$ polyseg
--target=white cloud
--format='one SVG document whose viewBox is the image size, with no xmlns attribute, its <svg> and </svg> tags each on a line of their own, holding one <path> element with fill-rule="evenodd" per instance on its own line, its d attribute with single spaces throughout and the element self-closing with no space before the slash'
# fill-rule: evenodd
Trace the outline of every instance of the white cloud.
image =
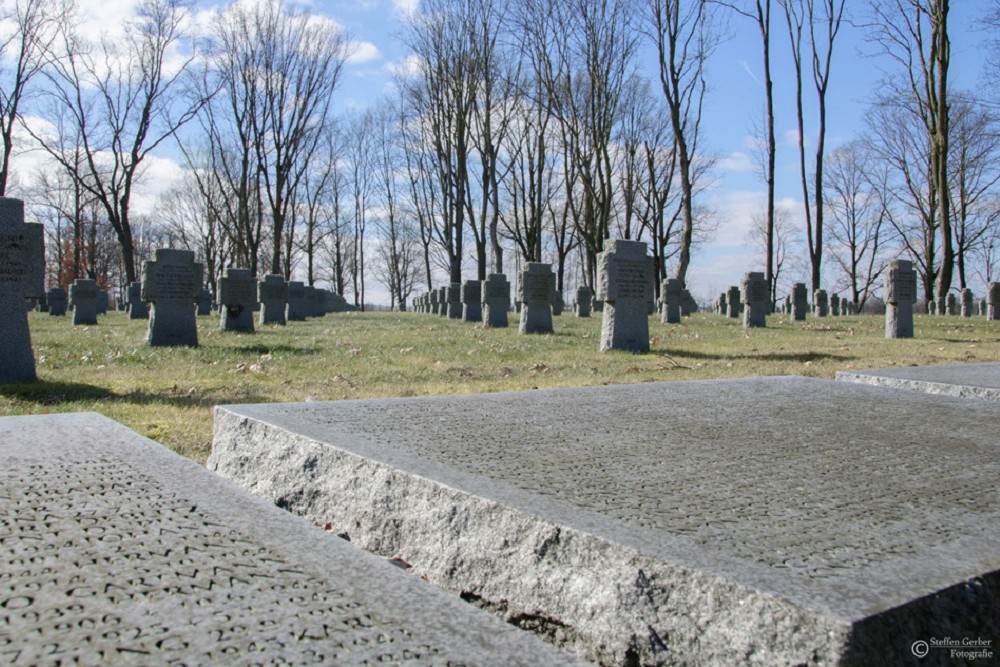
<svg viewBox="0 0 1000 667">
<path fill-rule="evenodd" d="M 754 170 L 755 166 L 751 157 L 747 154 L 741 151 L 737 151 L 731 153 L 726 157 L 719 160 L 718 167 L 725 170 L 740 172 L 750 172 Z"/>
<path fill-rule="evenodd" d="M 396 12 L 405 16 L 412 16 L 416 11 L 419 4 L 419 0 L 393 0 L 393 6 Z"/>
<path fill-rule="evenodd" d="M 351 55 L 346 61 L 351 64 L 362 64 L 381 59 L 381 52 L 375 44 L 367 41 L 353 41 L 350 46 Z"/>
<path fill-rule="evenodd" d="M 390 75 L 405 77 L 412 77 L 419 73 L 421 66 L 421 59 L 417 56 L 412 54 L 400 61 L 390 62 L 385 64 L 385 69 Z"/>
</svg>

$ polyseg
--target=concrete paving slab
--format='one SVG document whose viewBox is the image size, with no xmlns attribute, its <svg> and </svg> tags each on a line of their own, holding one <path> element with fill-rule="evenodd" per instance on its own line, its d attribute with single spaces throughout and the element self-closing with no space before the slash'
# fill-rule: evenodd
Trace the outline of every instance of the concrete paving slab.
<svg viewBox="0 0 1000 667">
<path fill-rule="evenodd" d="M 785 377 L 563 389 L 464 396 L 217 407 L 210 467 L 283 508 L 326 523 L 370 551 L 404 558 L 414 572 L 586 657 L 607 664 L 900 664 L 913 659 L 912 643 L 932 637 L 1000 637 L 1000 450 L 997 439 L 1000 405 L 805 378 Z"/>
<path fill-rule="evenodd" d="M 387 563 L 241 490 L 233 484 L 98 414 L 0 418 L 0 663 L 18 665 L 305 665 L 580 664 L 577 660 Z"/>
<path fill-rule="evenodd" d="M 218 407 L 210 467 L 271 502 L 333 527 L 370 551 L 404 558 L 418 575 L 538 632 L 589 659 L 608 664 L 901 664 L 914 658 L 911 646 L 930 637 L 998 637 L 1000 614 L 1000 448 L 996 435 L 1000 406 L 814 379 L 787 377 L 546 390 L 483 395 Z"/>
<path fill-rule="evenodd" d="M 932 394 L 1000 401 L 1000 362 L 945 365 L 934 365 L 918 367 L 900 367 L 846 371 L 841 371 L 836 374 L 836 379 L 842 381 L 920 391 Z"/>
</svg>

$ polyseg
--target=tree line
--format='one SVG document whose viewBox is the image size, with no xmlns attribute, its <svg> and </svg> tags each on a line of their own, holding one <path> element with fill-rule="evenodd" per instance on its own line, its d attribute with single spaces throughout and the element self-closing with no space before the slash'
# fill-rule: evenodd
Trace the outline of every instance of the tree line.
<svg viewBox="0 0 1000 667">
<path fill-rule="evenodd" d="M 708 66 L 729 22 L 759 34 L 763 110 L 755 158 L 767 195 L 753 233 L 775 301 L 795 274 L 808 275 L 812 286 L 843 290 L 859 305 L 879 289 L 878 278 L 889 258 L 903 255 L 916 261 L 927 300 L 977 281 L 995 280 L 1000 250 L 1000 146 L 995 101 L 981 92 L 954 90 L 950 84 L 949 0 L 884 0 L 848 5 L 845 0 L 422 0 L 399 36 L 411 55 L 386 94 L 364 110 L 337 112 L 336 98 L 353 45 L 349 34 L 332 21 L 279 0 L 252 0 L 228 5 L 203 23 L 183 0 L 142 0 L 115 38 L 88 39 L 79 29 L 83 16 L 71 0 L 14 0 L 5 6 L 0 58 L 1 195 L 11 189 L 47 227 L 50 283 L 64 285 L 81 276 L 122 291 L 157 246 L 185 247 L 197 253 L 212 287 L 227 265 L 327 284 L 362 307 L 373 281 L 384 287 L 396 307 L 435 283 L 509 272 L 525 262 L 552 261 L 559 289 L 596 282 L 597 255 L 610 237 L 645 240 L 651 248 L 657 285 L 668 276 L 686 283 L 694 251 L 717 232 L 716 214 L 704 203 L 718 167 L 702 123 L 711 83 Z M 868 107 L 864 135 L 842 146 L 826 146 L 827 101 L 845 30 L 861 30 L 887 72 Z M 794 212 L 776 203 L 774 62 L 793 65 L 801 225 L 791 225 Z M 180 184 L 158 195 L 152 214 L 134 214 L 136 194 L 166 162 L 161 156 L 168 147 L 182 157 Z M 47 166 L 36 173 L 10 173 L 12 155 L 40 150 Z M 982 17 L 987 36 L 1000 28 L 1000 4 Z M 991 61 L 984 74 L 1000 72 Z"/>
</svg>

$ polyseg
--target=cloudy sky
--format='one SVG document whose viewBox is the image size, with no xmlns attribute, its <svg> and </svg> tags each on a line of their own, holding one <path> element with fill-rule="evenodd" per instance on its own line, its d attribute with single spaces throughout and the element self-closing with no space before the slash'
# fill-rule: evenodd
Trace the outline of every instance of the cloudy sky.
<svg viewBox="0 0 1000 667">
<path fill-rule="evenodd" d="M 697 298 L 706 300 L 740 280 L 744 271 L 763 270 L 759 254 L 747 240 L 752 217 L 764 209 L 764 188 L 751 160 L 754 124 L 762 117 L 763 95 L 759 33 L 748 19 L 732 18 L 725 29 L 728 37 L 719 47 L 709 65 L 709 93 L 704 124 L 705 147 L 719 157 L 713 185 L 700 202 L 715 211 L 718 225 L 714 240 L 702 247 L 695 256 L 688 279 Z M 365 107 L 386 91 L 394 71 L 406 65 L 407 53 L 399 38 L 402 22 L 419 0 L 313 0 L 303 5 L 337 22 L 351 33 L 356 49 L 344 72 L 336 106 L 344 110 Z M 829 94 L 827 147 L 831 150 L 859 135 L 866 106 L 888 62 L 873 56 L 874 48 L 865 42 L 863 29 L 846 23 L 836 44 Z M 801 225 L 802 218 L 796 145 L 794 86 L 788 41 L 780 11 L 776 8 L 773 21 L 772 56 L 779 144 L 776 187 L 779 204 L 788 208 L 790 218 Z M 952 8 L 952 81 L 957 88 L 980 87 L 982 49 L 986 36 L 976 25 L 986 3 L 955 3 Z M 93 35 L 113 29 L 131 10 L 136 0 L 78 0 L 86 18 L 82 28 Z M 166 189 L 181 173 L 168 148 L 152 166 L 145 196 L 137 200 L 137 208 L 150 208 L 155 194 Z M 198 21 L 206 21 L 223 5 L 202 1 L 198 2 Z M 642 70 L 655 81 L 655 61 L 648 54 L 641 61 Z M 808 150 L 814 142 L 815 123 L 810 109 L 805 139 Z M 861 13 L 867 2 L 848 0 L 848 8 Z M 23 164 L 29 164 L 32 156 L 25 156 Z"/>
</svg>

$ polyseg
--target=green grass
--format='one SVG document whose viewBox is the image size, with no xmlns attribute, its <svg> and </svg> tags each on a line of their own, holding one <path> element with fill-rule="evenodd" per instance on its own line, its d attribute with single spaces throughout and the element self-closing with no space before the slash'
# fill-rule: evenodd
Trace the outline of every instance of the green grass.
<svg viewBox="0 0 1000 667">
<path fill-rule="evenodd" d="M 338 313 L 284 327 L 259 327 L 256 334 L 219 333 L 217 316 L 198 318 L 200 348 L 148 348 L 145 343 L 145 321 L 130 321 L 122 313 L 110 313 L 92 327 L 73 327 L 70 320 L 31 312 L 30 323 L 40 379 L 34 383 L 0 386 L 0 415 L 35 414 L 89 410 L 104 414 L 196 461 L 204 462 L 210 450 L 212 407 L 218 404 L 326 400 L 484 392 L 550 387 L 791 374 L 830 378 L 844 369 L 1000 360 L 1000 322 L 952 317 L 917 316 L 915 339 L 885 340 L 883 317 L 857 316 L 791 323 L 784 316 L 769 317 L 767 329 L 744 330 L 738 321 L 707 314 L 696 315 L 677 325 L 664 325 L 651 317 L 652 352 L 643 355 L 598 352 L 600 314 L 584 320 L 568 314 L 555 318 L 555 334 L 519 336 L 515 314 L 508 329 L 493 329 L 416 313 Z"/>
</svg>

